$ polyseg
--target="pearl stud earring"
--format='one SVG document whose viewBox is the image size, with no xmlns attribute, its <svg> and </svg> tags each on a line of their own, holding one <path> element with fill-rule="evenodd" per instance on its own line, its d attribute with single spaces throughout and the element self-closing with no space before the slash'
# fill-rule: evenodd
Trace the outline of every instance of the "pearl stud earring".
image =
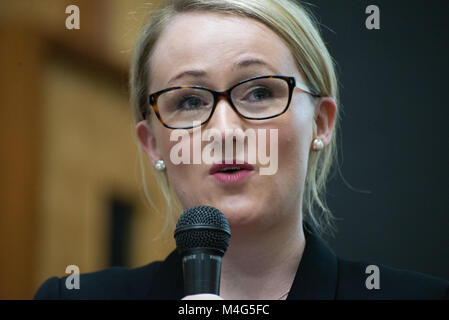
<svg viewBox="0 0 449 320">
<path fill-rule="evenodd" d="M 324 148 L 324 144 L 323 144 L 322 140 L 317 138 L 313 140 L 313 150 L 315 151 L 319 151 L 323 149 Z"/>
<path fill-rule="evenodd" d="M 162 160 L 158 160 L 155 164 L 154 166 L 156 170 L 161 171 L 165 170 L 166 167 L 164 161 Z"/>
</svg>

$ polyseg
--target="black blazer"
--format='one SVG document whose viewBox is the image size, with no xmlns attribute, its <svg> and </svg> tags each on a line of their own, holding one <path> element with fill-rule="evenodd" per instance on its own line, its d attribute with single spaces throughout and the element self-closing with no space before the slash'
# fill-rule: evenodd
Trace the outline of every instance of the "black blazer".
<svg viewBox="0 0 449 320">
<path fill-rule="evenodd" d="M 366 269 L 369 263 L 352 262 L 340 259 L 328 247 L 321 238 L 314 234 L 306 231 L 306 246 L 289 294 L 286 300 L 310 299 L 322 299 L 326 300 L 343 299 L 361 299 L 365 300 L 380 299 L 449 299 L 449 281 L 415 272 L 396 269 L 385 266 L 378 265 L 380 273 L 380 288 L 368 290 L 365 283 L 368 276 Z M 177 300 L 183 297 L 183 281 L 181 260 L 177 252 L 173 252 L 163 261 L 154 262 L 142 267 L 131 269 L 120 267 L 114 267 L 101 271 L 80 275 L 80 289 L 68 290 L 65 285 L 65 277 L 61 278 L 53 277 L 44 282 L 35 295 L 34 299 L 136 299 Z"/>
</svg>

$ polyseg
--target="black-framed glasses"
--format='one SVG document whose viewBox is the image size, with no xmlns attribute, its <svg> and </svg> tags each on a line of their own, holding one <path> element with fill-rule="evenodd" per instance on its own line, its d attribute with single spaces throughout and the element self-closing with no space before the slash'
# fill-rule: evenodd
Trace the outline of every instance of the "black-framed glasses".
<svg viewBox="0 0 449 320">
<path fill-rule="evenodd" d="M 312 91 L 303 84 L 297 84 L 294 77 L 275 75 L 265 75 L 251 78 L 237 83 L 225 91 L 219 92 L 200 86 L 179 86 L 167 88 L 149 95 L 149 102 L 161 124 L 170 129 L 189 129 L 205 124 L 210 120 L 221 97 L 225 99 L 236 113 L 245 119 L 254 120 L 264 120 L 274 118 L 286 112 L 290 104 L 294 87 L 315 97 L 321 97 L 318 93 Z M 143 118 L 147 117 L 148 109 L 143 114 Z"/>
</svg>

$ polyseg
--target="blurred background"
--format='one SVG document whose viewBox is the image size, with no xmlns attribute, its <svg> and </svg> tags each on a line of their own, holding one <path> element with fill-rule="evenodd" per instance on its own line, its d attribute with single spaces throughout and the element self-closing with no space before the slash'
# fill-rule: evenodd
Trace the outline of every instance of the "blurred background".
<svg viewBox="0 0 449 320">
<path fill-rule="evenodd" d="M 67 265 L 76 264 L 82 273 L 95 271 L 114 265 L 137 267 L 164 258 L 175 247 L 170 235 L 158 236 L 164 219 L 146 203 L 143 194 L 138 153 L 128 96 L 128 68 L 136 36 L 152 5 L 145 0 L 19 0 L 1 0 L 0 6 L 0 299 L 30 299 L 43 281 L 52 276 L 64 276 Z M 341 174 L 337 173 L 330 184 L 328 202 L 338 219 L 338 236 L 327 239 L 336 252 L 344 258 L 373 261 L 449 278 L 448 191 L 448 114 L 447 110 L 448 68 L 448 1 L 375 1 L 381 11 L 381 30 L 366 30 L 365 25 L 367 1 L 309 1 L 321 21 L 325 40 L 338 64 L 343 104 Z M 68 30 L 65 26 L 67 6 L 73 4 L 80 8 L 80 30 Z M 164 211 L 154 180 L 149 175 L 148 186 L 157 207 Z"/>
<path fill-rule="evenodd" d="M 35 0 L 4 1 L 0 2 L 0 123 L 1 154 L 0 215 L 0 299 L 31 298 L 39 285 L 51 275 L 63 276 L 67 265 L 76 264 L 82 272 L 89 272 L 115 265 L 138 266 L 163 257 L 175 247 L 171 241 L 157 237 L 163 220 L 144 200 L 138 154 L 131 109 L 128 100 L 127 72 L 134 42 L 143 19 L 149 11 L 146 1 L 100 0 L 91 1 Z M 80 30 L 66 30 L 66 6 L 76 4 L 80 10 Z M 148 183 L 152 195 L 158 200 L 151 175 Z"/>
</svg>

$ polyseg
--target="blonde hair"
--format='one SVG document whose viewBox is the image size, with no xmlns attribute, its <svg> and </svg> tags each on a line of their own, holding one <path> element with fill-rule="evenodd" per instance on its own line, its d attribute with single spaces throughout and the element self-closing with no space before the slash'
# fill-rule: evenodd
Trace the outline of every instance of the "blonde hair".
<svg viewBox="0 0 449 320">
<path fill-rule="evenodd" d="M 130 96 L 136 123 L 143 120 L 142 114 L 149 108 L 148 100 L 149 76 L 149 59 L 161 33 L 174 16 L 182 12 L 203 11 L 234 15 L 251 18 L 263 23 L 270 28 L 288 44 L 299 69 L 304 73 L 307 84 L 313 91 L 319 92 L 321 96 L 334 98 L 338 106 L 338 85 L 333 61 L 321 37 L 316 20 L 306 7 L 293 1 L 287 0 L 172 0 L 163 2 L 162 6 L 150 15 L 149 22 L 145 25 L 137 42 L 131 66 L 130 83 Z M 320 152 L 311 152 L 309 156 L 302 207 L 304 221 L 320 233 L 327 232 L 333 233 L 334 228 L 334 218 L 325 201 L 325 194 L 326 182 L 333 163 L 337 156 L 336 132 L 339 122 L 338 107 L 333 137 L 329 145 Z M 166 174 L 154 173 L 167 204 L 166 228 L 172 228 L 182 209 L 177 198 L 169 184 Z M 145 177 L 144 175 L 144 186 L 146 191 Z M 148 200 L 150 195 L 146 194 Z"/>
</svg>

